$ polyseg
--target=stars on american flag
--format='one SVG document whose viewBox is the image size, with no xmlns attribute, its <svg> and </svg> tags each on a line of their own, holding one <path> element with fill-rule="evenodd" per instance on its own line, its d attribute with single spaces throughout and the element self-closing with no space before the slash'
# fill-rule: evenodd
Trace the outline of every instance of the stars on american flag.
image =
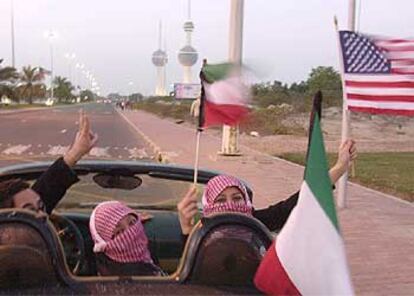
<svg viewBox="0 0 414 296">
<path fill-rule="evenodd" d="M 349 31 L 340 31 L 340 37 L 344 62 L 344 67 L 345 73 L 363 73 L 370 74 L 389 73 L 391 69 L 391 64 L 386 57 L 387 51 L 378 47 L 366 37 Z"/>
</svg>

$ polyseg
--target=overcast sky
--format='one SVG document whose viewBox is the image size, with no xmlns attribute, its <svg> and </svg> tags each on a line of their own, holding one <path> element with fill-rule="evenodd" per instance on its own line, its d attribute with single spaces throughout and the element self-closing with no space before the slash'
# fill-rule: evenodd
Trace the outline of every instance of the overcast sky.
<svg viewBox="0 0 414 296">
<path fill-rule="evenodd" d="M 52 29 L 59 33 L 54 45 L 55 71 L 57 75 L 69 76 L 69 63 L 64 57 L 65 52 L 75 52 L 77 61 L 83 63 L 94 73 L 103 93 L 116 92 L 123 93 L 137 91 L 147 94 L 154 93 L 156 69 L 151 62 L 151 54 L 157 47 L 158 20 L 162 19 L 165 33 L 165 40 L 169 61 L 167 65 L 167 80 L 169 85 L 182 80 L 182 70 L 177 60 L 177 52 L 184 45 L 185 37 L 182 26 L 186 18 L 187 0 L 115 0 L 14 0 L 16 63 L 18 68 L 27 65 L 50 67 L 50 58 L 48 42 L 44 37 L 44 31 Z M 245 0 L 243 61 L 254 69 L 259 80 L 278 80 L 289 83 L 306 79 L 312 68 L 321 65 L 338 67 L 336 36 L 332 19 L 336 14 L 341 28 L 346 28 L 347 20 L 348 0 Z M 194 23 L 193 45 L 199 52 L 199 61 L 193 68 L 193 75 L 196 80 L 202 58 L 206 57 L 211 62 L 221 62 L 226 60 L 228 52 L 228 28 L 230 0 L 192 0 L 192 19 Z M 414 0 L 363 0 L 356 5 L 361 7 L 359 15 L 359 29 L 364 32 L 408 37 L 414 35 Z M 0 57 L 5 59 L 4 64 L 11 64 L 10 0 L 0 0 Z"/>
</svg>

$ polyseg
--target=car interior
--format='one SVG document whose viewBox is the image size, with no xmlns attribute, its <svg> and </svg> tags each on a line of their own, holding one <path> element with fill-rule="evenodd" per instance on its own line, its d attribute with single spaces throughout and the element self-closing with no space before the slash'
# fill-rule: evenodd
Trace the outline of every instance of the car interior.
<svg viewBox="0 0 414 296">
<path fill-rule="evenodd" d="M 160 285 L 172 285 L 171 289 L 177 289 L 175 285 L 199 287 L 196 293 L 207 292 L 206 287 L 220 287 L 228 292 L 243 293 L 247 291 L 255 292 L 252 280 L 256 269 L 265 251 L 272 241 L 272 236 L 263 224 L 257 220 L 240 214 L 222 214 L 200 219 L 184 245 L 174 203 L 172 207 L 164 204 L 160 207 L 136 206 L 138 213 L 146 215 L 144 227 L 149 240 L 149 247 L 154 260 L 168 275 L 164 277 L 115 276 L 105 277 L 97 275 L 92 239 L 89 233 L 89 216 L 93 207 L 79 208 L 74 211 L 64 206 L 56 211 L 49 217 L 41 216 L 25 210 L 9 209 L 0 209 L 0 262 L 5 262 L 0 269 L 0 288 L 45 288 L 49 291 L 55 287 L 66 287 L 72 291 L 85 289 L 98 292 L 106 285 L 118 285 L 120 281 L 126 280 L 132 285 L 130 289 L 137 289 L 137 285 L 152 282 L 154 289 Z M 137 169 L 123 170 L 115 169 L 109 173 L 98 169 L 80 165 L 76 173 L 89 182 L 93 179 L 94 185 L 110 191 L 121 190 L 127 192 L 140 186 L 145 186 L 147 178 L 166 179 L 184 182 L 187 189 L 192 176 L 191 171 L 172 170 L 166 174 L 166 168 L 158 168 L 144 174 L 142 167 L 138 175 Z M 35 179 L 37 175 L 33 166 L 26 174 L 16 172 L 10 173 L 8 177 L 12 178 L 18 175 L 29 180 Z M 205 184 L 215 173 L 201 171 L 199 181 L 200 185 Z M 73 203 L 72 197 L 78 191 L 74 190 L 63 199 Z M 0 174 L 0 180 L 6 178 L 6 174 Z M 156 293 L 157 290 L 150 290 L 149 293 Z"/>
</svg>

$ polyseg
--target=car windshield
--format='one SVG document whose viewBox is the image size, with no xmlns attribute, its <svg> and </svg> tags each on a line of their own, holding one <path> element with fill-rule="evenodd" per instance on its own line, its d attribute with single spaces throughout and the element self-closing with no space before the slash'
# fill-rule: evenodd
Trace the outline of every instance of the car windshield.
<svg viewBox="0 0 414 296">
<path fill-rule="evenodd" d="M 65 197 L 56 209 L 61 212 L 63 211 L 90 212 L 95 206 L 101 202 L 115 200 L 121 201 L 133 208 L 143 210 L 170 210 L 175 211 L 178 203 L 182 198 L 190 187 L 191 183 L 183 181 L 162 179 L 143 175 L 139 176 L 142 181 L 141 185 L 134 189 L 130 190 L 112 188 L 110 189 L 101 187 L 93 181 L 93 174 L 85 176 L 81 176 L 80 181 L 71 187 L 67 192 Z M 204 187 L 199 184 L 199 196 Z"/>
</svg>

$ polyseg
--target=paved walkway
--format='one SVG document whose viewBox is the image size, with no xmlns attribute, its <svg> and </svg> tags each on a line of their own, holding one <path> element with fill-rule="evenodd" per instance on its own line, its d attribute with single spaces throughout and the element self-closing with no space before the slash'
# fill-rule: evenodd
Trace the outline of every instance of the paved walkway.
<svg viewBox="0 0 414 296">
<path fill-rule="evenodd" d="M 339 211 L 339 217 L 345 242 L 353 280 L 356 292 L 360 295 L 414 295 L 414 205 L 398 200 L 388 195 L 354 184 L 349 184 L 349 208 Z M 243 157 L 223 157 L 216 154 L 221 146 L 221 139 L 204 132 L 201 140 L 200 167 L 222 171 L 240 177 L 249 183 L 255 193 L 254 202 L 256 208 L 260 208 L 284 199 L 297 190 L 302 180 L 303 172 L 303 167 L 291 163 L 253 150 L 242 146 Z M 141 111 L 126 111 L 120 114 L 141 133 L 155 150 L 160 151 L 167 157 L 169 162 L 192 166 L 194 161 L 195 130 L 171 122 Z"/>
</svg>

